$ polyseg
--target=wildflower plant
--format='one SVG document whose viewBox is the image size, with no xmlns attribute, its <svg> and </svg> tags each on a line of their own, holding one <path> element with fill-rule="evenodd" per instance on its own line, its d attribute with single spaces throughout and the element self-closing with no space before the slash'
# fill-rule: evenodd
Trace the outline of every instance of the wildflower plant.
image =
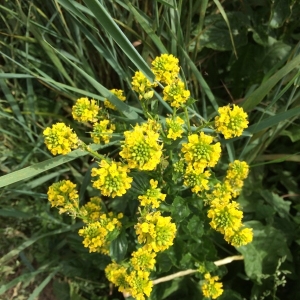
<svg viewBox="0 0 300 300">
<path fill-rule="evenodd" d="M 84 205 L 79 197 L 76 185 L 69 180 L 64 180 L 53 184 L 49 189 L 48 195 L 51 205 L 58 208 L 60 213 L 66 213 L 83 221 L 84 225 L 78 232 L 84 246 L 91 252 L 101 253 L 111 257 L 111 263 L 106 266 L 105 271 L 108 280 L 118 287 L 119 291 L 130 295 L 138 300 L 142 300 L 150 296 L 155 281 L 157 265 L 163 254 L 171 260 L 174 268 L 180 269 L 182 261 L 189 255 L 189 261 L 184 265 L 192 267 L 201 264 L 202 279 L 199 283 L 205 297 L 218 298 L 222 293 L 223 289 L 218 276 L 210 276 L 211 272 L 220 274 L 216 267 L 206 267 L 206 262 L 215 259 L 210 249 L 216 246 L 209 242 L 217 232 L 223 237 L 224 242 L 236 247 L 244 246 L 252 241 L 253 236 L 252 229 L 244 226 L 242 207 L 235 198 L 241 193 L 244 182 L 249 172 L 249 167 L 245 161 L 228 161 L 225 149 L 222 145 L 225 139 L 241 136 L 248 123 L 246 113 L 237 105 L 220 107 L 215 118 L 207 121 L 193 119 L 188 110 L 193 103 L 190 92 L 180 76 L 179 60 L 172 55 L 163 54 L 152 61 L 152 71 L 156 78 L 153 83 L 139 70 L 133 75 L 131 88 L 137 95 L 145 118 L 143 122 L 128 124 L 115 118 L 117 108 L 106 99 L 102 105 L 93 99 L 79 98 L 72 108 L 73 119 L 87 126 L 90 137 L 94 143 L 102 145 L 109 144 L 112 139 L 117 141 L 111 153 L 101 153 L 93 151 L 91 147 L 78 138 L 71 128 L 62 123 L 58 123 L 44 130 L 45 144 L 53 155 L 66 154 L 77 148 L 89 153 L 98 165 L 91 169 L 92 196 Z M 172 114 L 159 115 L 157 108 L 159 104 L 154 92 L 161 93 L 161 99 L 173 108 Z M 122 248 L 122 254 L 114 254 L 114 246 L 119 238 L 131 246 Z M 126 100 L 123 91 L 114 89 L 110 91 L 122 101 Z M 200 227 L 206 228 L 206 232 L 198 232 Z M 204 246 L 195 248 L 195 241 Z M 180 244 L 179 250 L 173 250 Z M 193 245 L 194 253 L 190 254 Z"/>
</svg>

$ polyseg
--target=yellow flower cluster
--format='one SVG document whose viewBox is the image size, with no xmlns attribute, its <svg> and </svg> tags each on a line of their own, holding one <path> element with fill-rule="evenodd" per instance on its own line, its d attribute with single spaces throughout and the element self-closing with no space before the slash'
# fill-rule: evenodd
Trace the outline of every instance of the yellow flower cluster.
<svg viewBox="0 0 300 300">
<path fill-rule="evenodd" d="M 184 143 L 181 150 L 184 154 L 185 161 L 189 164 L 195 169 L 201 170 L 201 173 L 207 167 L 214 167 L 217 163 L 220 157 L 221 153 L 221 146 L 219 142 L 212 144 L 213 140 L 213 137 L 205 134 L 202 132 L 199 134 L 193 134 L 188 137 L 188 143 Z"/>
<path fill-rule="evenodd" d="M 215 118 L 215 124 L 216 132 L 222 133 L 223 134 L 225 139 L 229 139 L 233 137 L 237 137 L 242 135 L 243 130 L 248 127 L 247 115 L 248 114 L 243 111 L 243 108 L 233 105 L 233 109 L 229 106 L 219 107 L 218 111 L 220 115 Z"/>
<path fill-rule="evenodd" d="M 187 165 L 186 171 L 184 175 L 184 185 L 187 186 L 192 187 L 192 192 L 196 193 L 196 194 L 204 190 L 208 190 L 209 188 L 208 183 L 209 185 L 209 178 L 212 174 L 208 171 L 203 172 L 201 169 L 194 169 L 191 165 Z"/>
<path fill-rule="evenodd" d="M 154 170 L 160 161 L 162 154 L 162 146 L 158 141 L 159 137 L 158 133 L 152 130 L 146 130 L 144 126 L 136 125 L 132 131 L 128 131 L 124 132 L 125 140 L 122 146 L 122 151 L 119 153 L 121 157 L 127 160 L 128 166 L 130 168 L 136 168 L 140 170 Z"/>
<path fill-rule="evenodd" d="M 153 285 L 149 278 L 150 272 L 143 270 L 135 270 L 130 271 L 129 269 L 114 262 L 106 267 L 105 271 L 107 279 L 119 287 L 119 292 L 125 292 L 129 293 L 137 300 L 145 300 L 144 294 L 149 297 L 151 293 Z"/>
<path fill-rule="evenodd" d="M 207 272 L 204 276 L 205 279 L 203 284 L 202 285 L 202 291 L 204 296 L 210 298 L 215 299 L 219 297 L 223 292 L 223 284 L 219 282 L 215 282 L 219 280 L 218 276 L 213 276 L 213 277 L 208 273 Z"/>
<path fill-rule="evenodd" d="M 235 201 L 230 200 L 237 196 L 240 192 L 243 185 L 243 180 L 247 177 L 249 169 L 247 163 L 236 160 L 230 164 L 223 182 L 215 185 L 215 189 L 211 193 L 207 195 L 210 207 L 208 211 L 208 216 L 211 220 L 210 225 L 216 230 L 223 234 L 226 241 L 236 247 L 248 244 L 252 241 L 253 237 L 252 229 L 244 228 L 242 223 L 243 213 L 240 209 L 239 204 Z"/>
<path fill-rule="evenodd" d="M 107 214 L 103 213 L 98 209 L 99 218 L 95 221 L 90 222 L 84 227 L 78 231 L 78 234 L 84 238 L 83 243 L 84 247 L 89 248 L 89 252 L 99 252 L 104 254 L 108 254 L 108 252 L 110 241 L 110 237 L 115 236 L 115 231 L 117 231 L 121 228 L 121 224 L 117 217 L 115 217 L 113 213 L 111 212 Z M 91 219 L 95 219 L 95 211 L 92 217 L 88 217 Z M 122 215 L 117 216 L 121 219 Z"/>
<path fill-rule="evenodd" d="M 76 102 L 76 103 L 72 108 L 72 115 L 74 120 L 81 122 L 96 122 L 97 120 L 97 116 L 100 109 L 100 108 L 96 103 L 95 99 L 89 100 L 90 99 L 83 97 L 85 98 L 79 98 Z"/>
<path fill-rule="evenodd" d="M 141 244 L 146 244 L 146 248 L 150 251 L 158 252 L 163 251 L 170 247 L 173 243 L 175 236 L 176 232 L 176 228 L 175 224 L 171 222 L 171 217 L 163 217 L 159 211 L 155 212 L 149 213 L 144 217 L 140 218 L 139 222 L 135 226 L 136 231 L 138 238 L 138 242 Z"/>
<path fill-rule="evenodd" d="M 131 81 L 132 89 L 135 91 L 139 94 L 139 99 L 141 100 L 143 99 L 148 100 L 152 98 L 154 94 L 154 92 L 150 89 L 153 87 L 157 86 L 157 83 L 151 83 L 141 71 L 137 71 L 132 78 L 132 83 Z"/>
<path fill-rule="evenodd" d="M 140 196 L 138 196 L 138 198 L 140 201 L 140 205 L 143 206 L 150 206 L 154 208 L 158 208 L 160 204 L 160 202 L 165 200 L 166 195 L 161 193 L 161 189 L 159 188 L 157 188 L 158 183 L 159 182 L 152 179 L 150 181 L 151 188 L 147 190 L 145 194 Z"/>
<path fill-rule="evenodd" d="M 93 186 L 101 191 L 102 195 L 106 196 L 110 196 L 113 198 L 117 196 L 121 196 L 126 193 L 126 192 L 131 186 L 132 178 L 127 175 L 129 171 L 128 167 L 119 162 L 115 162 L 113 161 L 109 162 L 105 160 L 101 160 L 99 164 L 99 168 L 93 168 L 91 173 L 92 177 L 97 177 L 97 179 L 93 182 Z"/>
<path fill-rule="evenodd" d="M 126 99 L 126 97 L 124 95 L 124 91 L 122 90 L 117 89 L 113 89 L 109 91 L 111 92 L 120 100 L 124 102 Z M 116 106 L 111 103 L 108 99 L 105 99 L 104 104 L 105 107 L 113 110 L 117 110 Z"/>
<path fill-rule="evenodd" d="M 170 102 L 171 107 L 179 108 L 185 104 L 189 98 L 190 96 L 190 91 L 185 89 L 185 85 L 184 84 L 181 80 L 177 79 L 177 80 L 166 86 L 163 90 L 163 99 L 168 102 Z"/>
<path fill-rule="evenodd" d="M 78 193 L 76 189 L 76 185 L 69 180 L 64 180 L 53 184 L 49 187 L 47 195 L 52 207 L 56 207 L 59 208 L 59 212 L 60 214 L 66 212 L 74 217 L 78 214 L 79 208 L 79 198 Z"/>
<path fill-rule="evenodd" d="M 78 147 L 78 143 L 79 141 L 77 135 L 73 132 L 71 128 L 67 126 L 63 123 L 57 123 L 52 126 L 52 128 L 48 127 L 43 131 L 43 135 L 45 136 L 45 140 L 44 141 L 48 149 L 53 155 L 62 154 L 67 154 L 73 150 L 71 149 L 77 149 Z"/>
<path fill-rule="evenodd" d="M 113 133 L 115 129 L 115 125 L 114 124 L 110 124 L 110 121 L 108 120 L 103 120 L 99 122 L 93 124 L 93 131 L 91 132 L 91 136 L 93 140 L 94 143 L 100 144 L 102 139 L 102 141 L 106 144 L 109 143 L 110 137 L 111 139 L 111 134 Z"/>
<path fill-rule="evenodd" d="M 184 120 L 177 116 L 176 118 L 168 118 L 167 117 L 166 122 L 168 129 L 168 133 L 167 137 L 171 139 L 176 140 L 177 138 L 181 138 L 184 131 L 182 125 L 185 123 Z"/>
<path fill-rule="evenodd" d="M 160 82 L 168 85 L 172 83 L 174 80 L 178 78 L 179 68 L 179 60 L 175 57 L 173 55 L 163 54 L 160 56 L 155 58 L 152 63 L 152 67 L 151 69 L 155 76 L 155 79 Z"/>
</svg>

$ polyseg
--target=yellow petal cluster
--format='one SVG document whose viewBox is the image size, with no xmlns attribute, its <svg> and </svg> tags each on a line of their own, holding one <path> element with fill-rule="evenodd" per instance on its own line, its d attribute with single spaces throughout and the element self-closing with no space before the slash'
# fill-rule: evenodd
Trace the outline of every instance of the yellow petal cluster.
<svg viewBox="0 0 300 300">
<path fill-rule="evenodd" d="M 233 105 L 232 108 L 229 106 L 219 107 L 218 111 L 220 115 L 215 118 L 215 124 L 216 132 L 219 132 L 223 134 L 225 139 L 229 139 L 233 137 L 237 137 L 242 135 L 243 130 L 248 127 L 248 123 L 247 119 L 248 115 L 244 112 L 243 108 L 239 107 L 240 106 Z"/>
<path fill-rule="evenodd" d="M 77 135 L 73 132 L 71 128 L 67 126 L 63 123 L 57 123 L 53 125 L 52 124 L 52 128 L 48 127 L 42 132 L 45 137 L 44 141 L 48 149 L 53 155 L 62 154 L 67 154 L 73 150 L 71 149 L 77 149 L 79 141 Z"/>
<path fill-rule="evenodd" d="M 177 116 L 176 118 L 168 118 L 167 117 L 166 122 L 168 129 L 168 133 L 167 137 L 171 139 L 176 140 L 177 138 L 181 138 L 184 131 L 182 125 L 185 123 L 184 120 Z"/>
<path fill-rule="evenodd" d="M 79 206 L 79 199 L 78 192 L 76 188 L 76 184 L 73 183 L 69 180 L 63 180 L 53 184 L 49 187 L 47 195 L 52 207 L 56 207 L 59 208 L 59 212 L 60 214 L 66 212 L 74 217 L 78 214 Z"/>
<path fill-rule="evenodd" d="M 119 162 L 109 162 L 105 160 L 101 160 L 99 164 L 99 168 L 93 168 L 91 173 L 92 177 L 97 177 L 97 179 L 93 182 L 93 186 L 101 191 L 102 195 L 106 196 L 110 196 L 113 198 L 117 196 L 121 196 L 126 193 L 126 192 L 131 186 L 132 178 L 128 176 L 129 169 L 126 166 Z"/>
<path fill-rule="evenodd" d="M 126 98 L 124 95 L 124 91 L 122 90 L 117 89 L 113 89 L 109 91 L 112 92 L 117 98 L 123 102 L 127 99 Z M 117 107 L 111 103 L 108 99 L 105 99 L 104 102 L 104 106 L 108 108 L 113 110 L 117 110 Z"/>
<path fill-rule="evenodd" d="M 73 119 L 78 121 L 81 122 L 93 122 L 97 121 L 97 116 L 100 109 L 100 107 L 99 107 L 94 99 L 90 100 L 88 98 L 84 97 L 83 98 L 79 98 L 76 102 L 76 103 L 72 108 L 72 113 Z"/>
<path fill-rule="evenodd" d="M 170 84 L 178 77 L 179 70 L 179 60 L 175 57 L 173 55 L 163 54 L 161 56 L 157 57 L 153 60 L 151 69 L 155 76 L 155 80 L 161 82 L 161 83 Z"/>
<path fill-rule="evenodd" d="M 109 143 L 111 136 L 115 129 L 115 125 L 110 123 L 110 121 L 108 120 L 103 120 L 99 122 L 93 124 L 93 131 L 91 132 L 91 136 L 93 140 L 94 143 L 100 144 L 102 140 L 105 144 Z"/>
<path fill-rule="evenodd" d="M 124 132 L 125 140 L 122 146 L 122 151 L 119 153 L 121 157 L 127 160 L 128 166 L 130 168 L 136 168 L 140 170 L 154 170 L 159 163 L 162 155 L 162 145 L 158 142 L 159 137 L 158 133 L 152 130 L 147 130 L 142 126 L 136 125 L 132 131 L 128 131 Z"/>
<path fill-rule="evenodd" d="M 204 296 L 210 298 L 215 299 L 222 295 L 223 291 L 223 284 L 219 282 L 216 282 L 220 279 L 219 278 L 218 276 L 213 276 L 213 277 L 208 273 L 207 272 L 204 276 L 205 280 L 202 286 L 202 291 Z"/>
<path fill-rule="evenodd" d="M 138 198 L 140 201 L 140 205 L 143 206 L 150 206 L 154 208 L 158 208 L 160 204 L 160 202 L 165 200 L 166 196 L 166 194 L 162 194 L 160 188 L 157 188 L 158 183 L 159 182 L 152 179 L 150 181 L 151 188 L 147 190 L 145 194 L 143 195 L 138 196 Z"/>
<path fill-rule="evenodd" d="M 171 107 L 179 108 L 181 107 L 186 103 L 190 96 L 190 91 L 185 89 L 185 85 L 181 80 L 177 80 L 172 82 L 163 89 L 163 98 L 165 101 L 170 102 Z"/>
</svg>

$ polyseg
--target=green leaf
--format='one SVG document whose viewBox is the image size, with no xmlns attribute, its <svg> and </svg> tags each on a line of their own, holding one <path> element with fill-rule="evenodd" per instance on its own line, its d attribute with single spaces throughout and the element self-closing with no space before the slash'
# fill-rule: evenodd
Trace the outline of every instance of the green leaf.
<svg viewBox="0 0 300 300">
<path fill-rule="evenodd" d="M 287 0 L 274 0 L 276 1 L 272 1 L 272 5 L 271 16 L 269 23 L 269 26 L 273 28 L 277 28 L 281 27 L 284 23 L 289 17 L 291 13 L 290 7 L 291 5 L 291 1 Z"/>
<path fill-rule="evenodd" d="M 122 50 L 139 70 L 143 72 L 148 79 L 153 80 L 153 75 L 149 67 L 143 59 L 117 25 L 108 12 L 99 1 L 93 0 L 84 0 L 85 3 L 95 17 L 97 21 L 107 32 L 114 40 L 118 44 Z"/>
<path fill-rule="evenodd" d="M 177 196 L 174 200 L 172 204 L 171 211 L 172 217 L 176 223 L 182 221 L 191 213 L 184 198 Z"/>
<path fill-rule="evenodd" d="M 67 282 L 63 282 L 56 280 L 54 280 L 53 283 L 53 289 L 54 295 L 55 295 L 57 299 L 64 300 L 71 300 L 70 297 L 70 287 L 68 283 Z"/>
<path fill-rule="evenodd" d="M 194 215 L 191 219 L 189 219 L 187 227 L 189 231 L 191 237 L 194 239 L 198 240 L 204 233 L 204 229 L 203 222 L 199 216 L 198 215 Z"/>
<path fill-rule="evenodd" d="M 128 244 L 125 231 L 122 231 L 117 238 L 113 240 L 110 244 L 110 255 L 112 259 L 118 262 L 122 261 L 124 258 L 127 252 Z"/>
<path fill-rule="evenodd" d="M 278 213 L 280 217 L 284 218 L 289 216 L 290 208 L 292 202 L 284 200 L 284 199 L 276 194 L 271 192 L 267 190 L 264 190 L 260 191 L 261 196 L 265 199 L 265 200 L 268 204 L 269 203 L 272 208 Z"/>
<path fill-rule="evenodd" d="M 244 102 L 243 103 L 242 107 L 247 111 L 251 110 L 257 106 L 271 90 L 283 77 L 293 70 L 293 69 L 298 67 L 300 63 L 300 55 L 298 55 L 279 70 L 272 76 L 266 81 L 259 86 L 255 91 L 246 97 Z"/>
<path fill-rule="evenodd" d="M 287 245 L 285 237 L 282 232 L 278 230 L 271 226 L 263 226 L 260 222 L 254 221 L 244 222 L 247 227 L 253 228 L 254 237 L 252 242 L 246 246 L 242 246 L 236 249 L 244 256 L 245 268 L 247 276 L 259 283 L 261 283 L 263 273 L 264 274 L 273 274 L 277 266 L 278 259 L 286 255 L 289 260 L 291 259 L 291 254 Z"/>
<path fill-rule="evenodd" d="M 200 37 L 200 46 L 209 48 L 221 51 L 232 50 L 233 46 L 228 26 L 225 21 L 222 15 L 218 14 L 219 15 L 210 15 L 205 18 L 205 28 L 203 32 Z M 228 12 L 227 15 L 231 28 L 234 44 L 236 48 L 246 45 L 248 41 L 247 37 L 248 31 L 249 26 L 247 17 L 243 14 L 239 12 Z"/>
</svg>

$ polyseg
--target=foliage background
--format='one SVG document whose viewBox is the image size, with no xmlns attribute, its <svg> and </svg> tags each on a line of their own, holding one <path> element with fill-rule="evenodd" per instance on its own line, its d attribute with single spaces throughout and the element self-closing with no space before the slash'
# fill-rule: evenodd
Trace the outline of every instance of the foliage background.
<svg viewBox="0 0 300 300">
<path fill-rule="evenodd" d="M 0 147 L 1 225 L 0 294 L 3 299 L 34 299 L 39 296 L 43 299 L 122 299 L 122 295 L 111 289 L 103 273 L 107 258 L 98 254 L 89 254 L 83 247 L 76 231 L 81 225 L 49 208 L 46 195 L 47 187 L 59 178 L 71 178 L 80 183 L 82 195 L 87 188 L 92 161 L 76 151 L 64 158 L 52 158 L 44 146 L 42 134 L 43 128 L 59 120 L 71 125 L 83 138 L 84 130 L 70 119 L 70 108 L 78 96 L 84 95 L 102 100 L 109 95 L 106 89 L 123 88 L 127 97 L 125 117 L 128 122 L 139 114 L 138 101 L 130 89 L 131 76 L 138 67 L 151 77 L 147 63 L 160 53 L 167 52 L 178 57 L 192 95 L 197 101 L 193 109 L 205 118 L 212 117 L 218 106 L 234 103 L 242 105 L 250 115 L 250 126 L 244 137 L 227 143 L 229 157 L 245 159 L 251 166 L 251 172 L 239 201 L 245 213 L 245 218 L 254 230 L 255 239 L 252 244 L 239 250 L 245 257 L 245 262 L 236 262 L 220 268 L 226 293 L 220 299 L 300 299 L 299 288 L 299 242 L 299 164 L 300 158 L 299 99 L 299 24 L 300 2 L 291 0 L 199 1 L 73 1 L 69 0 L 35 1 L 3 1 L 0 7 L 1 58 Z M 190 276 L 156 286 L 151 299 L 202 299 L 195 278 Z M 161 255 L 157 277 L 176 272 L 169 255 Z M 217 256 L 224 257 L 238 252 L 219 240 Z M 189 257 L 183 257 L 180 263 L 182 269 L 189 268 Z M 174 210 L 179 209 L 188 213 L 188 208 L 174 202 Z M 285 286 L 279 284 L 285 272 L 287 282 Z"/>
</svg>

